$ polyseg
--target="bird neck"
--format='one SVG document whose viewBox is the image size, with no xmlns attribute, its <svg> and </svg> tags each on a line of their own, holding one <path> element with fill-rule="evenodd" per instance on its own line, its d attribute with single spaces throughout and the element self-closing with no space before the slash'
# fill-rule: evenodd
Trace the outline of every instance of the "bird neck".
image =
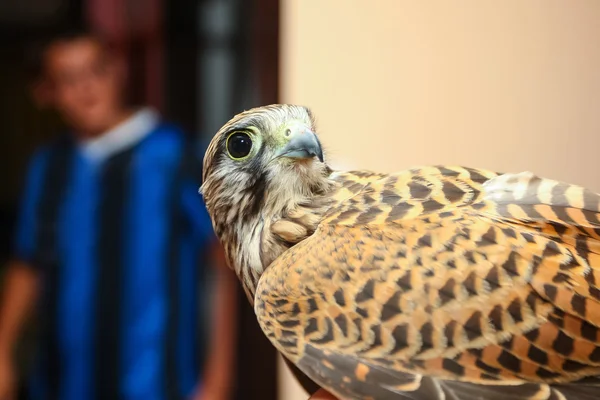
<svg viewBox="0 0 600 400">
<path fill-rule="evenodd" d="M 289 188 L 289 183 L 273 181 L 266 187 L 260 212 L 252 216 L 245 216 L 236 224 L 231 224 L 224 227 L 227 231 L 224 236 L 234 239 L 222 240 L 226 245 L 226 252 L 230 263 L 234 268 L 245 290 L 248 299 L 253 303 L 256 288 L 262 274 L 274 260 L 291 247 L 312 235 L 325 214 L 335 203 L 336 194 L 342 186 L 334 178 L 332 172 L 328 167 L 318 182 L 314 181 L 310 183 L 310 187 L 305 187 L 300 190 L 286 190 L 281 188 Z"/>
<path fill-rule="evenodd" d="M 287 202 L 277 203 L 277 207 L 269 206 L 267 202 L 262 213 L 246 225 L 242 225 L 237 228 L 238 243 L 245 243 L 238 246 L 230 253 L 232 257 L 231 261 L 251 303 L 253 303 L 257 285 L 263 273 L 271 263 L 287 250 L 313 235 L 322 221 L 329 211 L 357 194 L 369 183 L 380 179 L 387 175 L 368 171 L 336 172 L 330 172 L 327 176 L 325 189 L 308 196 L 289 198 Z"/>
</svg>

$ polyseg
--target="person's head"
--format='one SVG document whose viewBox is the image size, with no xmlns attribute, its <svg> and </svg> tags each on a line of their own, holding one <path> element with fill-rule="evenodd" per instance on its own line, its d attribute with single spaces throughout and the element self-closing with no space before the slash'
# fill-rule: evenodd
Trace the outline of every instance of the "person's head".
<svg viewBox="0 0 600 400">
<path fill-rule="evenodd" d="M 101 133 L 111 127 L 118 115 L 122 114 L 122 90 L 124 77 L 123 69 L 107 44 L 97 35 L 84 31 L 74 31 L 52 38 L 44 47 L 38 59 L 38 81 L 43 87 L 46 102 L 57 110 L 79 135 L 93 136 Z"/>
</svg>

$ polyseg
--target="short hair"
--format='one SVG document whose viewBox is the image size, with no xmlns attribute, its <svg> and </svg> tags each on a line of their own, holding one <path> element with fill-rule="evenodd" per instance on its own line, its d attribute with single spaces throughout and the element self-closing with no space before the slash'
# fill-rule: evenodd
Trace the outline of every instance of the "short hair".
<svg viewBox="0 0 600 400">
<path fill-rule="evenodd" d="M 102 35 L 85 27 L 69 27 L 59 31 L 45 39 L 32 42 L 30 46 L 26 47 L 24 56 L 25 62 L 25 67 L 30 81 L 35 81 L 39 79 L 44 75 L 45 69 L 44 60 L 46 52 L 51 46 L 60 43 L 68 43 L 83 39 L 91 39 L 99 45 L 103 52 L 110 53 L 112 49 L 110 42 Z"/>
</svg>

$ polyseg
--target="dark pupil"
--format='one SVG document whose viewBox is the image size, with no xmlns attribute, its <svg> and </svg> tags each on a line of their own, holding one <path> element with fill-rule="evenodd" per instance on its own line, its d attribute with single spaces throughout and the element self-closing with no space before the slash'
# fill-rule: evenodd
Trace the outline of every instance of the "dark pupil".
<svg viewBox="0 0 600 400">
<path fill-rule="evenodd" d="M 228 150 L 230 154 L 233 158 L 242 158 L 246 156 L 250 153 L 252 146 L 252 142 L 250 138 L 247 134 L 243 133 L 235 133 L 229 138 L 228 145 Z"/>
</svg>

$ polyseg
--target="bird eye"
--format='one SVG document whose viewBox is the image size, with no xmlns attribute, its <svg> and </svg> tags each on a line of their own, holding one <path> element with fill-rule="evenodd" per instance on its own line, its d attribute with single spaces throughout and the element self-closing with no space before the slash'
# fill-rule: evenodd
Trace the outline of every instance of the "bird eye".
<svg viewBox="0 0 600 400">
<path fill-rule="evenodd" d="M 229 136 L 227 143 L 227 150 L 230 156 L 235 159 L 241 159 L 247 156 L 251 152 L 252 146 L 252 141 L 249 135 L 243 132 L 236 132 Z"/>
</svg>

